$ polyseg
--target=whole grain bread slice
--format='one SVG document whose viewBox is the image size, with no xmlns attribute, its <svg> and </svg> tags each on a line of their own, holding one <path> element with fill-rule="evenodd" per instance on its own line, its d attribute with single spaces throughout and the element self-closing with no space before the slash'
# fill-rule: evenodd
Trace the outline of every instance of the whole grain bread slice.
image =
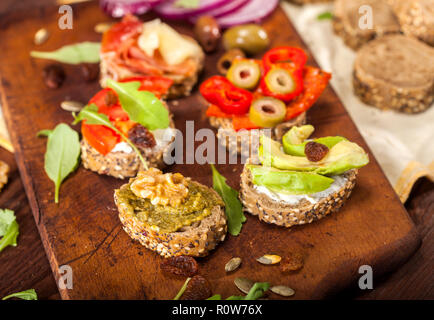
<svg viewBox="0 0 434 320">
<path fill-rule="evenodd" d="M 209 120 L 211 125 L 217 129 L 217 137 L 220 143 L 225 147 L 226 147 L 231 154 L 235 153 L 240 154 L 244 157 L 249 158 L 255 154 L 259 144 L 259 136 L 264 133 L 265 129 L 244 130 L 236 132 L 232 124 L 232 120 L 228 118 L 210 117 Z M 271 137 L 276 140 L 280 140 L 285 133 L 293 126 L 299 126 L 305 124 L 306 120 L 306 113 L 304 112 L 295 118 L 279 124 L 275 127 L 271 129 Z"/>
<path fill-rule="evenodd" d="M 434 99 L 434 49 L 419 40 L 401 35 L 388 35 L 369 42 L 358 51 L 354 64 L 353 83 L 355 93 L 365 103 L 383 109 L 392 109 L 407 113 L 415 113 L 423 111 L 430 107 Z"/>
<path fill-rule="evenodd" d="M 157 231 L 146 225 L 137 218 L 134 212 L 134 208 L 126 203 L 119 200 L 118 193 L 120 189 L 128 188 L 130 184 L 125 184 L 119 189 L 114 191 L 114 199 L 119 211 L 119 217 L 124 229 L 132 239 L 139 241 L 145 247 L 165 257 L 184 255 L 199 257 L 205 256 L 216 247 L 219 242 L 224 241 L 227 230 L 226 217 L 223 206 L 216 206 L 211 209 L 211 214 L 201 220 L 183 228 L 175 232 L 167 233 Z M 191 182 L 206 189 L 207 187 L 199 183 L 191 181 Z M 210 190 L 215 193 L 215 190 Z"/>
<path fill-rule="evenodd" d="M 334 4 L 333 21 L 333 28 L 335 33 L 343 39 L 346 45 L 354 49 L 358 49 L 364 44 L 373 39 L 382 35 L 392 33 L 398 33 L 400 30 L 399 22 L 392 9 L 385 0 L 336 0 Z M 361 18 L 364 23 L 364 11 L 360 12 L 358 11 L 363 5 L 372 8 L 372 16 L 373 28 L 364 28 L 365 24 L 359 24 Z"/>
<path fill-rule="evenodd" d="M 350 170 L 342 175 L 347 179 L 345 185 L 337 191 L 324 198 L 320 199 L 317 203 L 312 203 L 304 199 L 295 205 L 272 199 L 266 195 L 255 190 L 252 180 L 250 170 L 245 167 L 241 175 L 241 180 L 240 199 L 244 206 L 245 210 L 252 214 L 257 216 L 261 220 L 268 223 L 286 227 L 305 224 L 318 220 L 340 209 L 350 195 L 355 185 L 357 173 L 356 169 Z"/>
</svg>

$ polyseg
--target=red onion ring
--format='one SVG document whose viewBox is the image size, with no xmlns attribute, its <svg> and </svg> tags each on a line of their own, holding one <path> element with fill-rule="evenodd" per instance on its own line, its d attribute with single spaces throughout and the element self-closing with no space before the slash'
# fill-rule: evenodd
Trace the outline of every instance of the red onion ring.
<svg viewBox="0 0 434 320">
<path fill-rule="evenodd" d="M 201 0 L 198 8 L 190 9 L 175 6 L 175 2 L 178 0 L 169 0 L 157 5 L 154 9 L 154 11 L 164 18 L 171 19 L 183 19 L 191 17 L 193 15 L 198 15 L 206 12 L 220 7 L 232 1 L 230 0 Z"/>
</svg>

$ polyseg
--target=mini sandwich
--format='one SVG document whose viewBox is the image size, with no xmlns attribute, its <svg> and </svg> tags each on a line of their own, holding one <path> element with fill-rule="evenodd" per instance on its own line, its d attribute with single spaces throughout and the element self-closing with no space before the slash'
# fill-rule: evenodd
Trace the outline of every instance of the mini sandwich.
<svg viewBox="0 0 434 320">
<path fill-rule="evenodd" d="M 273 139 L 279 139 L 293 126 L 305 124 L 305 113 L 319 97 L 328 84 L 331 75 L 319 69 L 305 65 L 307 57 L 303 49 L 291 47 L 279 47 L 270 50 L 263 56 L 262 60 L 248 59 L 238 59 L 234 60 L 225 77 L 221 76 L 213 76 L 201 84 L 200 89 L 201 94 L 210 104 L 207 109 L 206 114 L 212 126 L 218 129 L 217 136 L 220 142 L 232 152 L 240 153 L 244 156 L 250 156 L 257 148 L 260 135 L 268 128 Z M 245 143 L 250 144 L 245 148 Z"/>
<path fill-rule="evenodd" d="M 246 210 L 263 221 L 281 226 L 289 227 L 302 224 L 310 223 L 338 210 L 350 195 L 356 181 L 357 169 L 366 165 L 369 161 L 368 156 L 361 147 L 340 136 L 325 137 L 311 140 L 305 140 L 310 136 L 314 129 L 310 124 L 300 127 L 294 127 L 283 136 L 283 144 L 261 135 L 258 159 L 252 159 L 245 165 L 241 178 L 240 198 Z"/>
<path fill-rule="evenodd" d="M 215 191 L 178 173 L 169 173 L 163 174 L 160 170 L 152 168 L 138 174 L 136 178 L 130 179 L 129 183 L 124 185 L 119 189 L 115 190 L 114 199 L 119 211 L 119 216 L 125 230 L 131 238 L 137 240 L 145 247 L 165 257 L 184 255 L 200 257 L 205 256 L 216 247 L 219 242 L 225 239 L 227 227 L 223 200 Z"/>
<path fill-rule="evenodd" d="M 79 120 L 83 120 L 81 128 L 82 135 L 81 148 L 81 155 L 83 166 L 100 174 L 110 175 L 118 178 L 133 177 L 139 171 L 149 167 L 164 168 L 164 155 L 170 150 L 176 134 L 172 117 L 164 101 L 159 100 L 160 96 L 165 94 L 173 80 L 155 77 L 138 77 L 120 82 L 108 81 L 109 87 L 102 90 L 95 95 L 78 115 Z M 94 117 L 104 117 L 108 122 L 95 122 Z"/>
<path fill-rule="evenodd" d="M 190 37 L 180 34 L 168 25 L 158 19 L 144 23 L 134 16 L 126 15 L 120 22 L 112 26 L 103 36 L 101 50 L 101 84 L 104 88 L 107 77 L 117 81 L 127 78 L 139 76 L 163 76 L 173 80 L 173 84 L 168 93 L 168 98 L 180 97 L 189 95 L 197 81 L 198 75 L 203 68 L 204 54 L 199 44 Z"/>
</svg>

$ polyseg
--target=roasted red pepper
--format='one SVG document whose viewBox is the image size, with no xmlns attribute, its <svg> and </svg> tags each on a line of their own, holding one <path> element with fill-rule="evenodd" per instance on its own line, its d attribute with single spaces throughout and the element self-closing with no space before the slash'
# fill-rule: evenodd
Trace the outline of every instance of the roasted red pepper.
<svg viewBox="0 0 434 320">
<path fill-rule="evenodd" d="M 304 89 L 302 93 L 298 96 L 290 103 L 287 106 L 286 120 L 294 118 L 302 113 L 306 111 L 314 104 L 326 87 L 331 77 L 331 74 L 314 67 L 306 66 L 304 69 L 303 73 Z"/>
<path fill-rule="evenodd" d="M 102 39 L 101 51 L 104 52 L 112 51 L 116 51 L 122 42 L 129 38 L 133 37 L 141 33 L 143 28 L 143 22 L 136 17 L 128 14 L 123 17 L 122 21 L 117 23 L 111 27 L 108 31 L 104 32 Z"/>
<path fill-rule="evenodd" d="M 303 89 L 302 69 L 295 69 L 272 66 L 272 68 L 267 71 L 262 79 L 260 85 L 262 92 L 265 96 L 270 96 L 283 101 L 287 102 L 289 101 L 301 93 Z"/>
<path fill-rule="evenodd" d="M 286 47 L 280 47 L 274 48 L 265 53 L 262 60 L 264 69 L 266 72 L 274 66 L 279 66 L 284 68 L 301 69 L 303 68 L 307 60 L 307 55 L 302 49 L 294 47 L 284 46 Z"/>
<path fill-rule="evenodd" d="M 167 94 L 174 81 L 172 79 L 160 76 L 142 76 L 138 77 L 132 77 L 120 80 L 120 82 L 140 81 L 141 85 L 138 89 L 144 91 L 149 91 L 155 94 L 159 98 L 164 95 Z"/>
<path fill-rule="evenodd" d="M 248 113 L 252 99 L 252 93 L 244 89 L 238 88 L 223 76 L 213 76 L 202 83 L 200 87 L 200 92 L 207 101 L 218 106 L 224 113 L 239 115 Z"/>
</svg>

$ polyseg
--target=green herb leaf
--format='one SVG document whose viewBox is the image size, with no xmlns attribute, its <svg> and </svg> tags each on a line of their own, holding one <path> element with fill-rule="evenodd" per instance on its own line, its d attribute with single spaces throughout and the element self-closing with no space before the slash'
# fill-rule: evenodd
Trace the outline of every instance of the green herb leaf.
<svg viewBox="0 0 434 320">
<path fill-rule="evenodd" d="M 116 132 L 131 146 L 138 156 L 144 167 L 146 171 L 148 167 L 147 162 L 143 158 L 141 153 L 130 139 L 129 139 L 119 130 L 111 123 L 107 115 L 98 112 L 98 107 L 94 104 L 90 104 L 92 105 L 87 105 L 82 109 L 78 115 L 73 114 L 74 120 L 73 124 L 76 124 L 81 121 L 86 120 L 86 124 L 95 125 L 102 125 L 108 127 Z"/>
<path fill-rule="evenodd" d="M 267 282 L 256 282 L 249 291 L 247 295 L 245 296 L 231 296 L 226 299 L 227 300 L 256 300 L 262 297 L 265 291 L 269 290 L 270 284 Z M 221 300 L 221 295 L 217 294 L 207 299 L 208 300 Z"/>
<path fill-rule="evenodd" d="M 67 176 L 77 168 L 78 164 L 78 160 L 80 153 L 80 146 L 78 133 L 62 122 L 51 132 L 48 135 L 47 147 L 45 155 L 45 170 L 48 176 L 55 184 L 55 203 L 58 203 L 60 185 Z M 45 134 L 49 131 L 43 130 L 42 132 Z"/>
<path fill-rule="evenodd" d="M 219 294 L 215 294 L 217 295 L 214 295 L 206 299 L 207 300 L 221 300 L 221 295 Z"/>
<path fill-rule="evenodd" d="M 178 0 L 175 2 L 175 6 L 180 7 L 191 9 L 200 7 L 199 6 L 200 0 Z"/>
<path fill-rule="evenodd" d="M 242 227 L 242 223 L 246 221 L 246 217 L 243 213 L 241 203 L 238 198 L 238 192 L 226 184 L 226 178 L 220 174 L 217 170 L 214 165 L 211 164 L 212 171 L 213 175 L 213 187 L 222 198 L 225 204 L 225 211 L 228 222 L 228 230 L 231 235 L 236 236 L 241 232 Z"/>
<path fill-rule="evenodd" d="M 33 51 L 30 52 L 30 55 L 35 58 L 47 59 L 54 60 L 59 62 L 71 64 L 90 63 L 96 63 L 100 61 L 100 43 L 96 42 L 82 42 L 77 44 L 67 45 L 62 47 L 54 51 L 49 52 Z"/>
<path fill-rule="evenodd" d="M 14 211 L 7 209 L 0 209 L 0 237 L 2 237 L 0 240 L 0 252 L 8 246 L 17 246 L 17 237 L 19 233 L 19 227 L 15 216 Z"/>
<path fill-rule="evenodd" d="M 6 300 L 14 297 L 17 298 L 19 298 L 25 300 L 38 300 L 36 291 L 34 289 L 30 289 L 24 291 L 11 294 L 6 296 L 2 298 L 2 300 Z"/>
<path fill-rule="evenodd" d="M 45 129 L 46 130 L 42 130 L 37 133 L 37 137 L 39 137 L 43 136 L 47 137 L 51 134 L 53 130 Z"/>
<path fill-rule="evenodd" d="M 179 300 L 181 296 L 182 296 L 186 289 L 188 284 L 191 279 L 190 277 L 188 278 L 187 278 L 183 285 L 173 300 Z"/>
<path fill-rule="evenodd" d="M 333 16 L 332 12 L 326 12 L 319 14 L 317 17 L 318 20 L 325 20 L 332 19 L 333 17 Z"/>
<path fill-rule="evenodd" d="M 152 93 L 147 91 L 139 91 L 140 82 L 136 81 L 123 83 L 116 82 L 108 78 L 107 85 L 108 87 L 113 89 L 118 95 L 122 108 L 128 113 L 130 120 L 137 122 L 150 130 L 161 129 L 167 128 L 170 122 L 168 110 L 164 106 L 162 102 Z"/>
</svg>

